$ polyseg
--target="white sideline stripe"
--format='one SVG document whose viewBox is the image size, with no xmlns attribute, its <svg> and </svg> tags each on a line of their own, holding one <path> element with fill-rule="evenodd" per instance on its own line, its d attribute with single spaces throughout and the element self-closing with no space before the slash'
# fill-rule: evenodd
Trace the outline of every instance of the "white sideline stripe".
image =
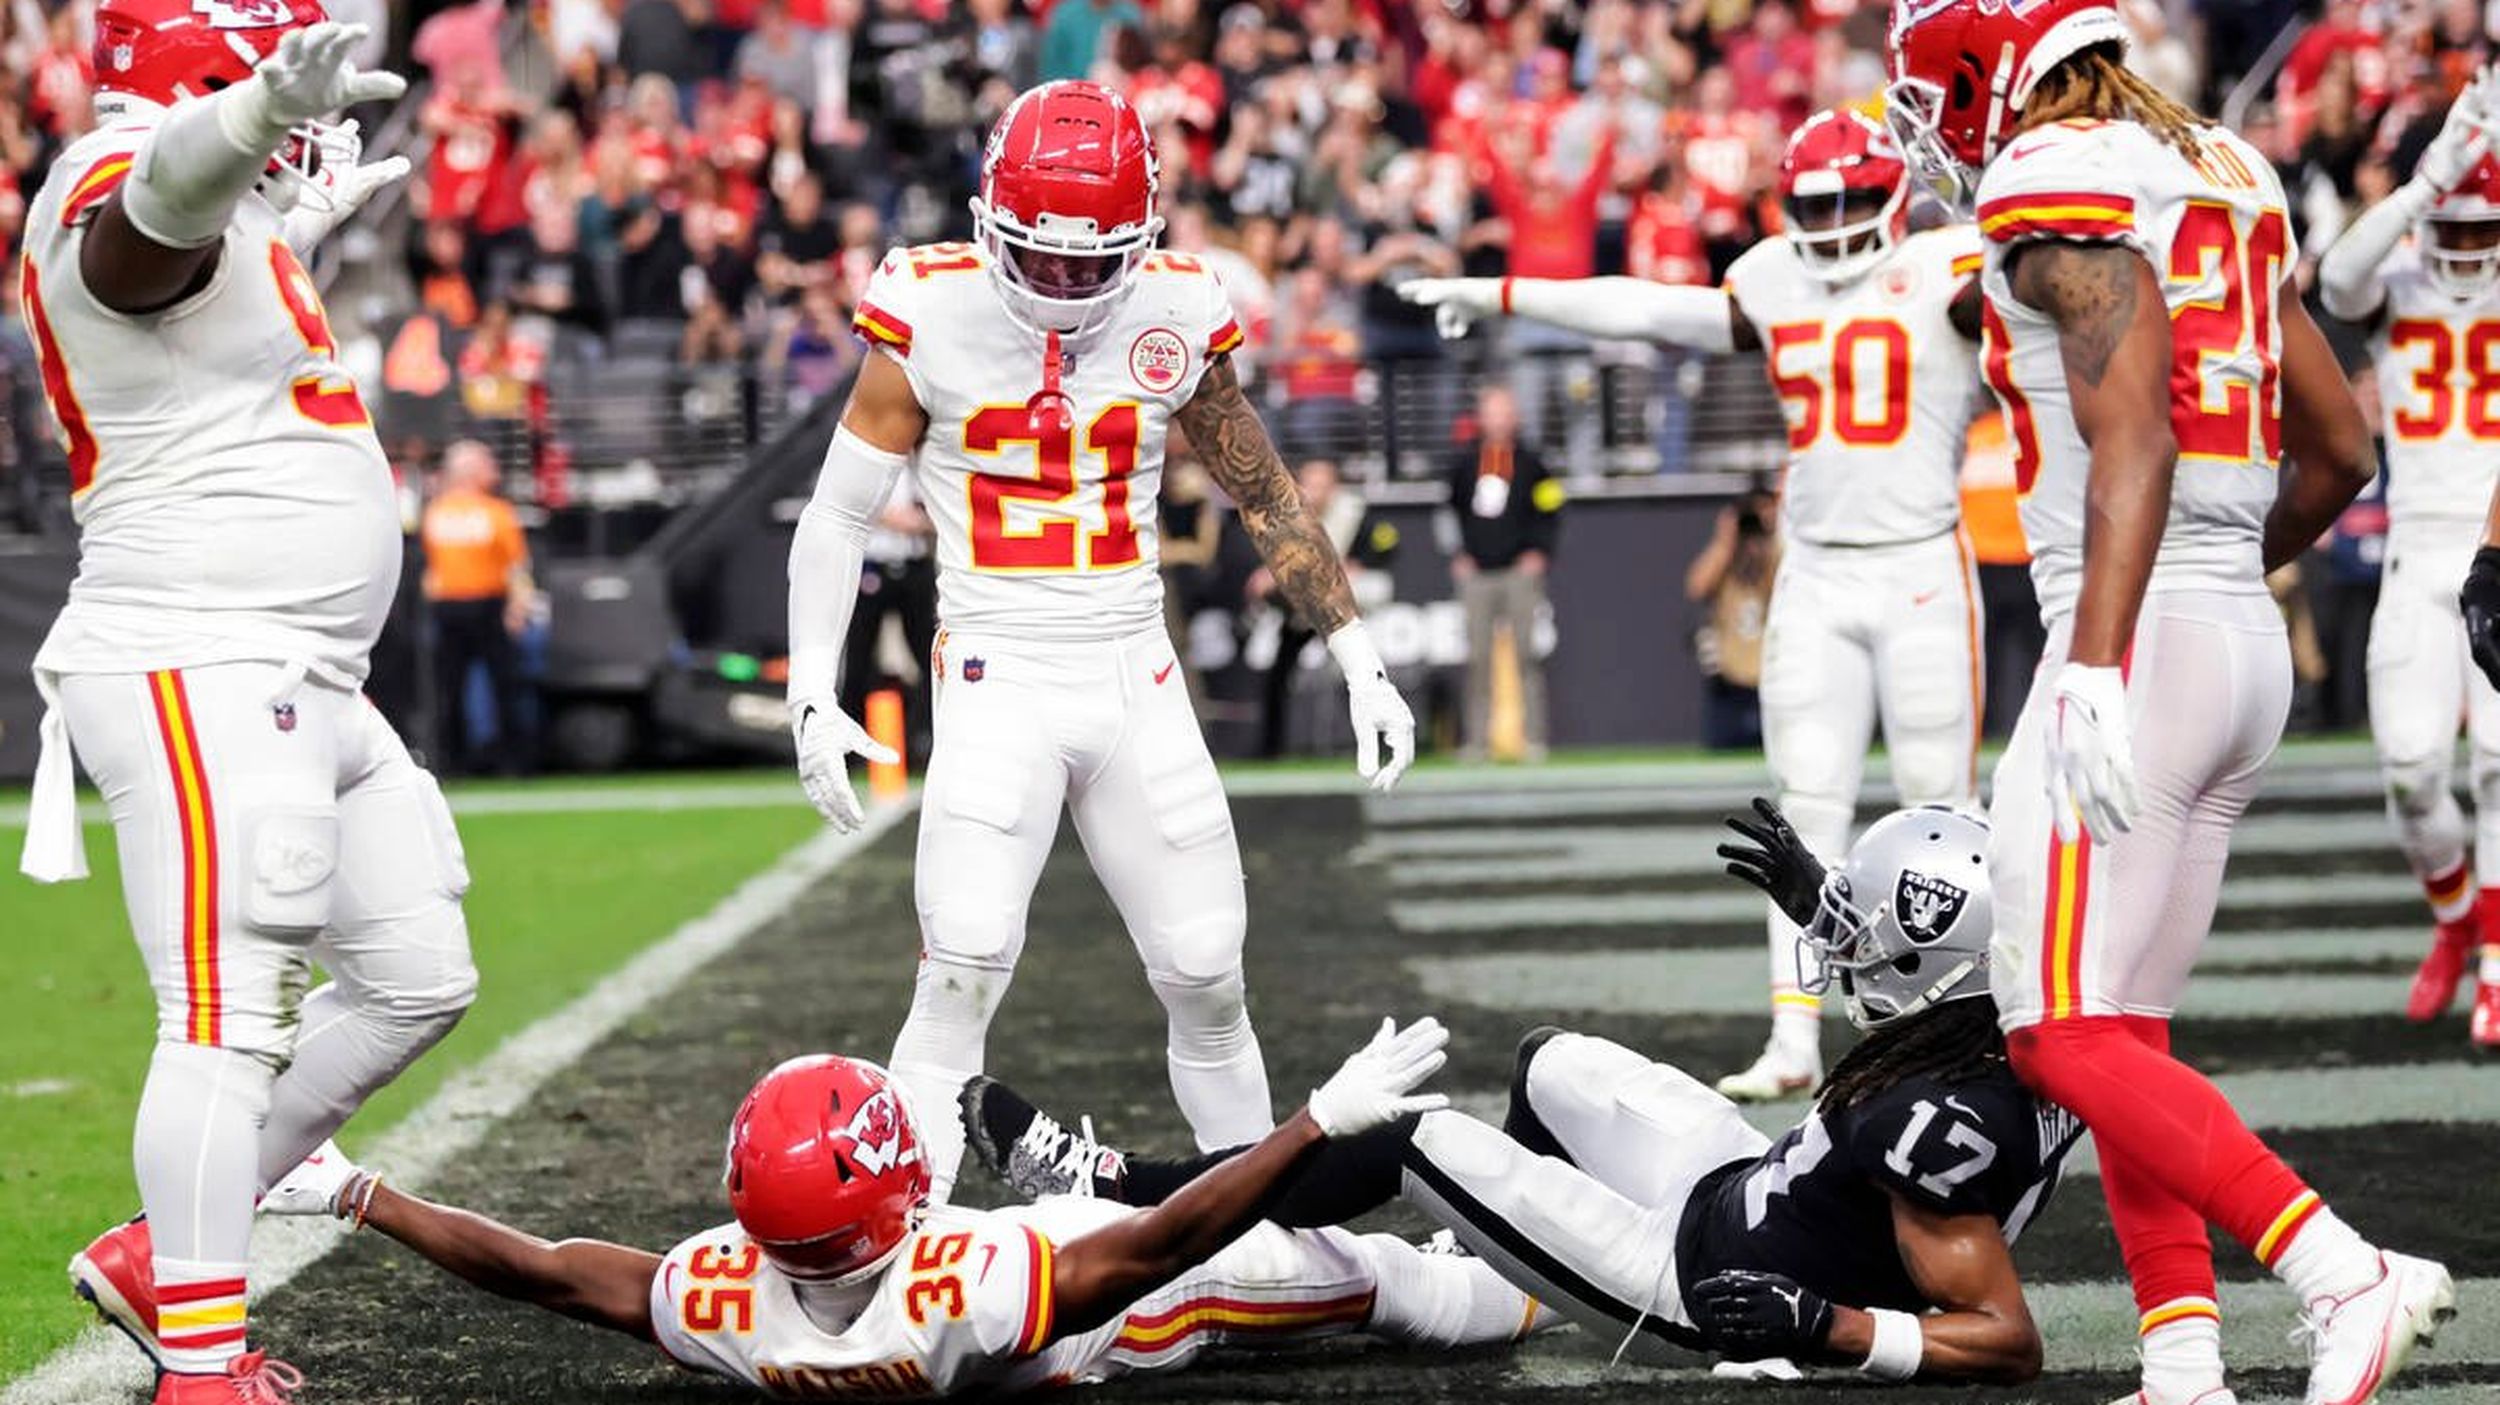
<svg viewBox="0 0 2500 1405">
<path fill-rule="evenodd" d="M 1388 905 L 1393 922 L 1405 931 L 1431 933 L 1601 927 L 1663 927 L 1715 922 L 1740 922 L 1762 918 L 1765 908 L 1761 895 L 1739 889 L 1690 892 L 1563 893 L 1399 900 Z M 2219 910 L 2223 914 L 2365 904 L 2419 906 L 2422 900 L 2418 883 L 2406 873 L 2258 875 L 2227 878 L 2223 885 Z"/>
<path fill-rule="evenodd" d="M 1389 878 L 1397 887 L 1429 887 L 1711 875 L 1723 871 L 1726 862 L 1715 854 L 1716 845 L 1735 837 L 1719 823 L 1705 822 L 1655 825 L 1575 826 L 1509 826 L 1394 830 L 1374 834 L 1357 850 L 1356 859 L 1389 864 Z M 2367 828 L 2351 814 L 2325 815 L 2293 812 L 2249 817 L 2235 827 L 2231 847 L 2233 857 L 2354 855 L 2356 836 Z M 2392 857 L 2392 847 L 2368 855 Z"/>
<path fill-rule="evenodd" d="M 568 1005 L 514 1034 L 481 1061 L 452 1075 L 433 1096 L 369 1147 L 363 1160 L 413 1188 L 480 1143 L 497 1124 L 521 1108 L 549 1077 L 575 1063 L 590 1047 L 786 910 L 798 896 L 891 828 L 911 808 L 908 802 L 873 810 L 863 830 L 853 834 L 820 833 L 603 979 Z M 97 1325 L 0 1393 L 0 1405 L 125 1405 L 150 1383 L 152 1370 L 124 1337 Z M 270 1218 L 255 1225 L 252 1288 L 255 1301 L 283 1285 L 343 1241 L 346 1231 L 334 1221 Z"/>
<path fill-rule="evenodd" d="M 1512 951 L 1408 959 L 1408 968 L 1429 998 L 1527 1013 L 1558 1010 L 1615 1015 L 1676 1017 L 1759 1015 L 1765 1006 L 1764 950 L 1752 946 L 1674 950 Z M 2190 984 L 2179 1009 L 2183 1019 L 2333 1018 L 2400 1009 L 2406 979 L 2400 974 L 2325 974 L 2264 970 L 2266 936 L 2246 936 L 2224 942 L 2236 964 L 2203 971 Z M 1828 1000 L 1823 1009 L 1827 1021 L 1843 1018 L 1839 1000 Z M 2417 935 L 2407 950 L 2422 948 Z M 2484 1075 L 2476 1082 L 2500 1083 Z"/>
</svg>

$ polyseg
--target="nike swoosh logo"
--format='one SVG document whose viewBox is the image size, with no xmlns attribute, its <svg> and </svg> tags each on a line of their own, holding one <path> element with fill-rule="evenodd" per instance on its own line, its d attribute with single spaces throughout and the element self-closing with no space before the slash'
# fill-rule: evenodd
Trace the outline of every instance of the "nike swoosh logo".
<svg viewBox="0 0 2500 1405">
<path fill-rule="evenodd" d="M 1930 590 L 1913 596 L 1911 602 L 1914 608 L 1923 606 L 1936 598 L 1941 590 Z"/>
<path fill-rule="evenodd" d="M 1155 684 L 1160 685 L 1164 683 L 1177 664 L 1177 659 L 1169 662 L 1161 669 L 1154 673 L 1153 678 Z"/>
</svg>

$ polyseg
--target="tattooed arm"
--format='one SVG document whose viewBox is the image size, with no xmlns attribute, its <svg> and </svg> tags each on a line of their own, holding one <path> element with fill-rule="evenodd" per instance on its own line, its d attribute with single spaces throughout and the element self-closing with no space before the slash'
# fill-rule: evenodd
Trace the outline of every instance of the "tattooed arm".
<svg viewBox="0 0 2500 1405">
<path fill-rule="evenodd" d="M 1346 678 L 1357 747 L 1357 772 L 1381 791 L 1394 784 L 1413 754 L 1414 722 L 1359 618 L 1341 557 L 1307 507 L 1239 381 L 1229 356 L 1217 356 L 1192 398 L 1174 416 L 1212 479 L 1233 499 L 1236 509 L 1284 599 L 1325 642 Z M 1384 765 L 1378 752 L 1384 739 L 1390 755 Z"/>
<path fill-rule="evenodd" d="M 2169 511 L 2177 448 L 2169 416 L 2172 340 L 2166 304 L 2149 262 L 2130 248 L 2046 240 L 2021 248 L 2011 274 L 2014 296 L 2056 323 L 2076 424 L 2091 453 L 2086 492 L 2083 578 L 2068 659 L 2091 667 L 2117 666 L 2127 652 Z"/>
<path fill-rule="evenodd" d="M 1339 554 L 1304 504 L 1294 480 L 1269 437 L 1262 419 L 1243 391 L 1229 355 L 1215 358 L 1196 393 L 1174 417 L 1213 480 L 1234 500 L 1240 518 L 1283 595 L 1307 626 L 1326 636 L 1357 618 L 1352 593 Z"/>
</svg>

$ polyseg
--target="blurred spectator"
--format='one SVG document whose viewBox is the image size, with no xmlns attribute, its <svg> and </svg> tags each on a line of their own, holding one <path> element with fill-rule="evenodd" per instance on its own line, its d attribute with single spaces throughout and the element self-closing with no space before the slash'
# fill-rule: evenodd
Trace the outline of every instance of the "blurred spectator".
<svg viewBox="0 0 2500 1405">
<path fill-rule="evenodd" d="M 605 335 L 611 316 L 595 265 L 579 245 L 579 224 L 575 205 L 551 203 L 532 217 L 530 250 L 505 294 L 516 308 L 599 337 Z"/>
<path fill-rule="evenodd" d="M 1703 744 L 1710 749 L 1752 748 L 1761 745 L 1759 687 L 1769 600 L 1780 552 L 1774 526 L 1779 506 L 1776 490 L 1758 485 L 1719 511 L 1711 539 L 1686 570 L 1686 599 L 1704 607 L 1705 620 L 1695 631 L 1694 646 L 1704 685 Z"/>
<path fill-rule="evenodd" d="M 764 0 L 757 11 L 756 27 L 740 42 L 732 69 L 738 79 L 758 81 L 777 98 L 803 104 L 814 101 L 816 85 L 816 62 L 813 50 L 813 35 L 792 21 L 785 0 Z"/>
<path fill-rule="evenodd" d="M 1794 12 L 1785 0 L 1760 0 L 1748 29 L 1731 36 L 1723 47 L 1723 63 L 1734 84 L 1734 102 L 1739 109 L 1772 119 L 1781 129 L 1792 129 L 1811 114 L 1808 105 L 1815 53 L 1812 39 L 1797 28 Z"/>
<path fill-rule="evenodd" d="M 69 139 L 92 126 L 91 97 L 94 79 L 90 45 L 80 32 L 78 7 L 66 4 L 52 12 L 45 24 L 45 46 L 35 55 L 29 85 L 28 113 L 42 130 L 56 139 Z"/>
<path fill-rule="evenodd" d="M 525 774 L 534 767 L 532 710 L 513 641 L 529 624 L 535 594 L 527 544 L 514 511 L 499 493 L 501 475 L 492 450 L 479 440 L 460 440 L 445 449 L 439 489 L 425 510 L 421 533 L 426 561 L 424 588 L 435 636 L 435 678 L 440 701 L 437 722 L 438 768 L 455 772 L 479 770 L 485 761 L 499 774 Z M 491 760 L 471 751 L 478 728 L 467 707 L 471 669 L 483 666 L 495 700 L 494 745 Z"/>
<path fill-rule="evenodd" d="M 710 49 L 699 41 L 696 29 L 702 18 L 701 0 L 628 0 L 618 22 L 617 64 L 630 79 L 653 73 L 674 82 L 679 91 L 691 96 L 691 86 L 705 76 Z"/>
<path fill-rule="evenodd" d="M 544 347 L 515 333 L 511 307 L 500 300 L 486 305 L 456 359 L 463 409 L 476 420 L 520 420 L 528 414 L 532 389 L 541 379 L 544 368 Z"/>
<path fill-rule="evenodd" d="M 1508 634 L 1519 678 L 1527 761 L 1543 760 L 1548 734 L 1543 665 L 1536 648 L 1537 627 L 1546 607 L 1546 583 L 1564 495 L 1562 484 L 1550 476 L 1534 447 L 1522 440 L 1519 409 L 1509 388 L 1494 382 L 1478 391 L 1472 444 L 1453 453 L 1448 473 L 1449 503 L 1458 520 L 1460 548 L 1450 564 L 1466 616 L 1468 646 L 1461 756 L 1482 761 L 1488 753 L 1497 633 Z"/>
<path fill-rule="evenodd" d="M 806 289 L 786 332 L 767 346 L 766 367 L 779 370 L 792 415 L 800 414 L 838 388 L 860 359 L 860 347 L 830 286 L 821 282 Z"/>
<path fill-rule="evenodd" d="M 952 39 L 956 47 L 955 80 L 974 93 L 992 81 L 1016 92 L 1033 85 L 1037 58 L 1037 39 L 1031 22 L 1014 0 L 971 0 L 958 17 Z"/>
<path fill-rule="evenodd" d="M 1680 162 L 1670 157 L 1656 165 L 1650 185 L 1632 209 L 1626 228 L 1626 272 L 1631 276 L 1673 285 L 1702 285 L 1710 282 L 1710 269 L 1700 232 L 1697 204 Z M 1669 343 L 1650 347 L 1658 390 L 1649 401 L 1656 418 L 1655 440 L 1661 473 L 1675 473 L 1689 469 L 1693 396 L 1698 392 L 1701 369 L 1697 354 Z"/>
<path fill-rule="evenodd" d="M 769 300 L 778 305 L 795 305 L 804 289 L 839 274 L 834 262 L 841 251 L 840 231 L 824 213 L 822 181 L 810 171 L 796 176 L 785 199 L 764 221 L 757 236 L 757 276 Z"/>
<path fill-rule="evenodd" d="M 1338 553 L 1361 610 L 1387 601 L 1387 577 L 1372 575 L 1391 565 L 1400 537 L 1392 524 L 1374 517 L 1360 494 L 1344 487 L 1340 467 L 1333 459 L 1317 458 L 1304 461 L 1295 468 L 1295 480 L 1304 504 Z M 1285 753 L 1289 730 L 1291 695 L 1306 652 L 1316 637 L 1303 621 L 1275 601 L 1273 575 L 1262 565 L 1247 578 L 1244 595 L 1251 605 L 1276 611 L 1279 620 L 1276 652 L 1266 671 L 1259 755 L 1277 758 Z"/>
<path fill-rule="evenodd" d="M 1132 0 L 1059 0 L 1050 9 L 1041 36 L 1037 75 L 1041 81 L 1087 77 L 1106 46 L 1108 33 L 1119 26 L 1143 27 L 1145 15 Z"/>
<path fill-rule="evenodd" d="M 1292 274 L 1277 347 L 1278 378 L 1284 401 L 1279 436 L 1283 452 L 1292 457 L 1315 457 L 1335 453 L 1359 440 L 1362 412 L 1357 398 L 1363 370 L 1360 338 L 1327 276 L 1319 268 L 1306 265 Z"/>
<path fill-rule="evenodd" d="M 474 80 L 482 96 L 501 97 L 506 86 L 500 30 L 505 10 L 504 0 L 471 0 L 439 9 L 418 26 L 411 41 L 410 56 L 427 68 L 437 85 Z"/>
<path fill-rule="evenodd" d="M 410 275 L 416 289 L 419 309 L 439 315 L 451 327 L 465 329 L 478 321 L 480 300 L 469 268 L 466 235 L 462 226 L 451 219 L 426 223 L 418 232 L 418 242 L 410 257 Z"/>
<path fill-rule="evenodd" d="M 1491 202 L 1508 229 L 1506 273 L 1516 277 L 1580 279 L 1594 275 L 1599 202 L 1611 182 L 1615 144 L 1613 128 L 1602 128 L 1585 169 L 1570 183 L 1553 156 L 1530 158 L 1524 136 L 1517 128 L 1505 133 L 1499 149 L 1489 153 Z M 1558 416 L 1564 428 L 1566 472 L 1577 477 L 1599 473 L 1600 427 L 1596 413 L 1597 376 L 1587 354 L 1588 338 L 1547 324 L 1524 320 L 1507 323 L 1501 330 L 1526 438 L 1547 443 L 1546 425 Z M 1514 172 L 1525 168 L 1525 181 Z"/>
</svg>

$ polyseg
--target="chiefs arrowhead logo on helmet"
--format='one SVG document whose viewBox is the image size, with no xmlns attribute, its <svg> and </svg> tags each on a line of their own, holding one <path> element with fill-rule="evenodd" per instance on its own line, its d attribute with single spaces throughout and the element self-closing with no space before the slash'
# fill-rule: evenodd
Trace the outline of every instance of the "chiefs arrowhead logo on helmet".
<svg viewBox="0 0 2500 1405">
<path fill-rule="evenodd" d="M 733 1212 L 744 1230 L 785 1274 L 812 1279 L 851 1277 L 877 1269 L 899 1248 L 930 1194 L 930 1175 L 907 1110 L 884 1070 L 872 1063 L 828 1054 L 790 1060 L 769 1072 L 749 1093 L 733 1119 L 725 1156 L 724 1183 Z"/>
</svg>

